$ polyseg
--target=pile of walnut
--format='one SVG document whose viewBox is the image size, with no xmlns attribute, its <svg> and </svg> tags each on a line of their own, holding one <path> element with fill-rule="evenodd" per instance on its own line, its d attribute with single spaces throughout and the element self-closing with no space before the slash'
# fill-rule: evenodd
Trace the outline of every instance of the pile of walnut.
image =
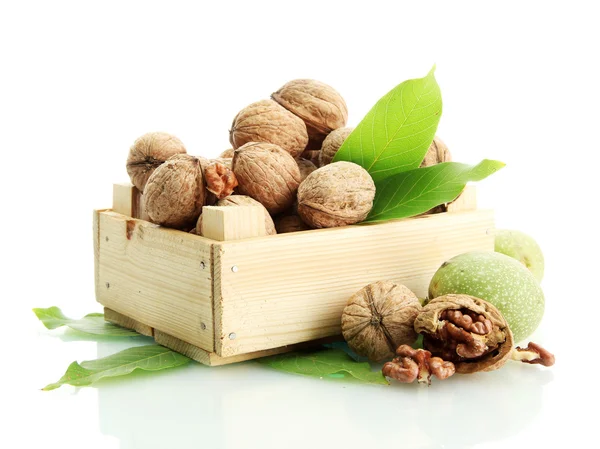
<svg viewBox="0 0 600 449">
<path fill-rule="evenodd" d="M 364 220 L 373 206 L 375 186 L 369 173 L 358 165 L 347 162 L 332 163 L 334 156 L 353 129 L 346 127 L 348 113 L 346 103 L 339 93 L 328 85 L 315 80 L 299 79 L 286 84 L 269 98 L 251 104 L 235 115 L 228 138 L 233 147 L 213 160 L 188 155 L 183 143 L 176 137 L 166 133 L 154 132 L 138 138 L 130 149 L 127 165 L 127 170 L 133 184 L 142 192 L 146 215 L 150 221 L 164 226 L 202 234 L 201 208 L 206 205 L 228 206 L 247 205 L 260 205 L 264 206 L 266 234 L 273 234 L 354 224 Z M 427 166 L 451 160 L 447 147 L 436 136 L 421 166 Z"/>
<path fill-rule="evenodd" d="M 429 385 L 432 374 L 441 379 L 446 379 L 456 373 L 465 374 L 498 369 L 510 359 L 530 364 L 553 365 L 555 360 L 553 355 L 535 343 L 530 342 L 527 348 L 513 347 L 513 337 L 506 321 L 497 308 L 488 302 L 468 295 L 446 295 L 432 299 L 423 307 L 414 293 L 404 286 L 390 281 L 380 281 L 366 286 L 350 298 L 342 316 L 342 332 L 350 348 L 358 354 L 376 362 L 391 360 L 384 364 L 382 371 L 385 376 L 407 383 L 415 381 Z M 423 349 L 411 348 L 419 334 L 423 336 Z"/>
</svg>

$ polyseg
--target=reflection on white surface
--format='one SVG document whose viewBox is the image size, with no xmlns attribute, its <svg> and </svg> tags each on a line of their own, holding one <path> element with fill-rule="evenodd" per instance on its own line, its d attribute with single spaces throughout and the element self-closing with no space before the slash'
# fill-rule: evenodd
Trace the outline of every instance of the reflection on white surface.
<svg viewBox="0 0 600 449">
<path fill-rule="evenodd" d="M 136 374 L 132 378 L 103 382 L 98 391 L 100 428 L 103 434 L 118 438 L 121 449 L 187 447 L 227 448 L 322 447 L 372 447 L 373 443 L 415 448 L 466 448 L 513 437 L 532 425 L 542 409 L 544 386 L 553 379 L 553 371 L 512 363 L 495 372 L 455 376 L 443 382 L 434 380 L 430 388 L 418 385 L 366 386 L 361 384 L 309 378 L 278 372 L 251 362 L 211 368 L 194 363 L 186 367 L 160 373 Z M 99 357 L 114 352 L 116 347 L 111 343 L 99 343 Z"/>
</svg>

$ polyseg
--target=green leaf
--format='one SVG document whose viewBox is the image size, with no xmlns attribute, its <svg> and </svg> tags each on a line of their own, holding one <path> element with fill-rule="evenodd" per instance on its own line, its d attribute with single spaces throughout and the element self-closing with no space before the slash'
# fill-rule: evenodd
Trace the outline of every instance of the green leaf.
<svg viewBox="0 0 600 449">
<path fill-rule="evenodd" d="M 184 365 L 192 360 L 165 347 L 157 345 L 146 345 L 127 349 L 107 357 L 89 361 L 84 361 L 80 364 L 76 362 L 71 363 L 66 372 L 60 380 L 43 388 L 44 391 L 53 390 L 65 384 L 81 387 L 90 385 L 103 378 L 127 375 L 137 369 L 148 371 L 158 371 Z"/>
<path fill-rule="evenodd" d="M 132 330 L 126 329 L 116 325 L 104 321 L 104 315 L 100 313 L 91 313 L 78 320 L 69 318 L 64 315 L 60 308 L 56 307 L 48 308 L 34 308 L 33 311 L 42 322 L 47 329 L 55 329 L 63 326 L 67 326 L 75 330 L 86 333 L 96 335 L 120 337 L 127 336 L 139 336 L 140 334 Z"/>
<path fill-rule="evenodd" d="M 419 167 L 434 137 L 442 111 L 442 102 L 440 89 L 434 77 L 435 66 L 426 77 L 406 81 L 400 84 L 380 99 L 345 141 L 334 157 L 334 161 L 348 161 L 360 165 L 368 171 L 376 182 L 396 174 Z"/>
<path fill-rule="evenodd" d="M 371 222 L 402 218 L 413 216 L 423 213 L 436 206 L 454 200 L 462 191 L 468 181 L 478 181 L 483 179 L 504 167 L 504 163 L 487 159 L 474 166 L 453 162 L 442 163 L 430 167 L 420 168 L 401 173 L 376 183 L 376 196 L 373 207 L 365 222 Z"/>
<path fill-rule="evenodd" d="M 381 371 L 371 371 L 370 363 L 354 361 L 347 353 L 340 349 L 323 349 L 311 352 L 294 352 L 258 359 L 257 361 L 262 364 L 281 371 L 315 377 L 343 378 L 350 376 L 358 380 L 366 383 L 387 385 L 388 383 Z"/>
</svg>

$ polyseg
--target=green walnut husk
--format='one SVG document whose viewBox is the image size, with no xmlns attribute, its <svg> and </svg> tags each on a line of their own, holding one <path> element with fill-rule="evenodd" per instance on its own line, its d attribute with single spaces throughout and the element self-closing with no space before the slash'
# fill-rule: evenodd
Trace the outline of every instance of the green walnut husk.
<svg viewBox="0 0 600 449">
<path fill-rule="evenodd" d="M 414 328 L 416 332 L 423 335 L 423 346 L 435 356 L 454 363 L 457 373 L 467 374 L 482 371 L 491 371 L 501 367 L 509 360 L 513 345 L 513 336 L 507 322 L 497 308 L 487 301 L 472 296 L 460 294 L 449 294 L 432 299 L 427 305 L 425 305 L 415 319 Z M 457 324 L 462 320 L 482 323 L 476 331 L 472 329 L 473 325 Z M 449 318 L 450 314 L 459 316 L 459 318 Z"/>
</svg>

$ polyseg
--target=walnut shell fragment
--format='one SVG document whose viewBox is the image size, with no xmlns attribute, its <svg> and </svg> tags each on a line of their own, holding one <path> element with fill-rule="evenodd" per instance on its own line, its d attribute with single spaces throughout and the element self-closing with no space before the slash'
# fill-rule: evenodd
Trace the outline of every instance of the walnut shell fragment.
<svg viewBox="0 0 600 449">
<path fill-rule="evenodd" d="M 305 223 L 314 228 L 324 228 L 342 226 L 357 223 L 364 220 L 372 209 L 375 192 L 375 184 L 367 171 L 358 165 L 350 162 L 336 162 L 320 168 L 313 172 L 303 181 L 298 190 L 298 213 Z"/>
<path fill-rule="evenodd" d="M 435 136 L 420 166 L 421 167 L 427 167 L 435 165 L 439 163 L 448 162 L 452 160 L 451 154 L 448 149 L 444 142 L 437 136 Z"/>
<path fill-rule="evenodd" d="M 172 156 L 176 154 L 185 154 L 186 150 L 182 142 L 176 137 L 170 134 L 162 132 L 151 132 L 144 135 L 135 140 L 129 151 L 126 165 L 127 171 L 133 185 L 142 193 L 147 182 L 154 170 Z"/>
<path fill-rule="evenodd" d="M 308 137 L 306 126 L 302 120 L 280 105 L 272 100 L 263 100 L 251 104 L 238 113 L 233 121 L 230 133 L 230 142 L 235 150 L 250 142 L 263 142 L 278 145 L 294 157 L 299 156 L 304 150 L 308 142 Z"/>
<path fill-rule="evenodd" d="M 457 373 L 472 373 L 480 371 L 490 371 L 500 368 L 510 359 L 513 343 L 513 336 L 506 321 L 497 308 L 490 303 L 481 299 L 467 295 L 459 294 L 449 294 L 432 299 L 428 304 L 426 304 L 416 318 L 414 324 L 414 328 L 417 333 L 423 334 L 423 347 L 435 356 L 454 363 Z"/>
<path fill-rule="evenodd" d="M 231 195 L 218 201 L 215 205 L 220 207 L 227 206 L 256 206 L 264 208 L 266 235 L 273 235 L 277 233 L 275 227 L 273 220 L 271 216 L 261 203 L 248 196 L 242 195 Z M 196 227 L 196 231 L 197 235 L 201 235 L 202 215 L 199 216 Z"/>
<path fill-rule="evenodd" d="M 321 149 L 319 162 L 321 167 L 330 163 L 339 149 L 354 129 L 355 128 L 349 127 L 345 127 L 343 128 L 339 128 L 331 132 L 324 140 Z"/>
<path fill-rule="evenodd" d="M 145 205 L 147 214 L 152 222 L 168 227 L 179 229 L 187 229 L 192 228 L 199 216 L 206 197 L 206 193 L 200 159 L 186 154 L 173 156 L 155 170 L 148 180 L 144 192 Z"/>
<path fill-rule="evenodd" d="M 413 324 L 416 317 L 421 309 L 420 303 L 416 295 L 405 286 L 391 281 L 381 281 L 367 285 L 350 298 L 343 311 L 342 320 L 342 333 L 350 348 L 358 354 L 367 357 L 371 360 L 377 362 L 393 358 L 399 345 L 414 343 L 417 337 Z"/>
<path fill-rule="evenodd" d="M 309 79 L 297 79 L 287 83 L 272 95 L 272 99 L 302 119 L 306 124 L 309 138 L 316 142 L 321 142 L 332 130 L 346 126 L 348 115 L 347 105 L 341 95 L 330 86 L 320 81 Z"/>
<path fill-rule="evenodd" d="M 235 152 L 232 164 L 232 169 L 236 176 L 239 185 L 237 191 L 242 194 L 247 195 L 258 201 L 272 214 L 280 213 L 291 207 L 296 198 L 296 193 L 301 180 L 299 167 L 294 158 L 280 147 L 274 144 L 250 142 L 239 148 Z"/>
</svg>

